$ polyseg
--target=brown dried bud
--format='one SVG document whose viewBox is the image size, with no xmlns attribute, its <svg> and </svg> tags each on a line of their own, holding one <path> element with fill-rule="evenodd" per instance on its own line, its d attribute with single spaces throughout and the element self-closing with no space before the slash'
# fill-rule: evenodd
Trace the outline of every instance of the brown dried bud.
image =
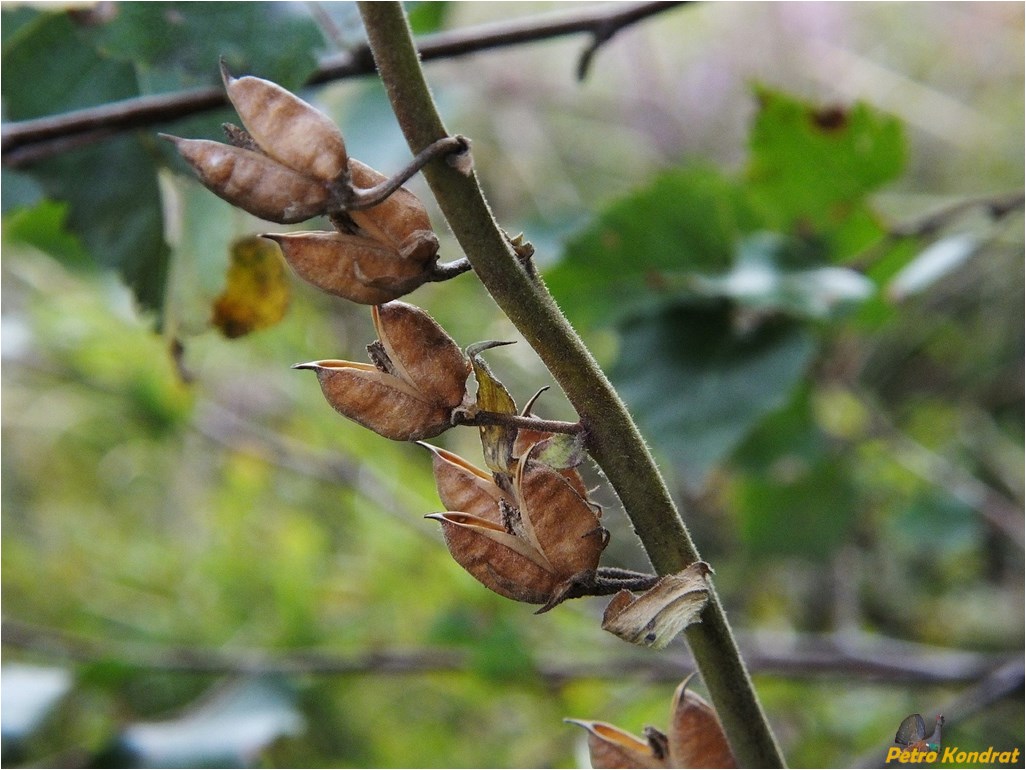
<svg viewBox="0 0 1026 770">
<path fill-rule="evenodd" d="M 363 236 L 327 231 L 308 231 L 282 234 L 266 234 L 262 236 L 278 243 L 285 259 L 299 276 L 325 292 L 362 304 L 375 305 L 393 300 L 408 293 L 423 284 L 430 276 L 431 266 L 400 258 L 394 251 L 374 240 Z"/>
<path fill-rule="evenodd" d="M 591 765 L 595 768 L 736 768 L 736 762 L 714 710 L 703 698 L 687 690 L 690 676 L 678 686 L 672 701 L 669 732 L 665 735 L 654 728 L 646 728 L 647 742 L 612 725 L 603 722 L 569 719 L 564 720 L 582 727 L 589 732 L 588 741 Z"/>
<path fill-rule="evenodd" d="M 327 400 L 338 412 L 383 436 L 395 440 L 416 440 L 436 436 L 452 426 L 452 410 L 462 403 L 470 366 L 455 343 L 424 311 L 404 303 L 389 303 L 373 310 L 380 339 L 378 344 L 370 346 L 375 365 L 339 360 L 322 360 L 296 365 L 292 368 L 314 370 Z"/>
<path fill-rule="evenodd" d="M 380 204 L 364 210 L 347 212 L 349 216 L 365 235 L 393 248 L 401 258 L 423 263 L 429 261 L 437 254 L 439 246 L 438 240 L 432 229 L 426 209 L 418 198 L 405 187 L 401 187 Z M 385 181 L 386 177 L 370 167 L 355 159 L 349 159 L 349 169 L 352 183 L 359 188 L 371 188 Z"/>
<path fill-rule="evenodd" d="M 222 60 L 221 72 L 227 94 L 252 138 L 266 154 L 292 170 L 324 182 L 331 182 L 347 170 L 348 158 L 342 134 L 332 120 L 314 107 L 275 83 L 253 76 L 233 77 Z"/>
<path fill-rule="evenodd" d="M 203 185 L 226 201 L 262 219 L 283 224 L 297 223 L 325 213 L 329 203 L 329 192 L 325 185 L 287 168 L 262 153 L 208 140 L 192 140 L 161 134 L 161 137 L 173 143 L 179 153 L 195 171 Z"/>
<path fill-rule="evenodd" d="M 537 463 L 521 462 L 513 482 L 517 507 L 512 507 L 503 498 L 498 502 L 501 522 L 464 512 L 449 512 L 429 515 L 441 523 L 447 546 L 454 559 L 485 586 L 505 597 L 529 603 L 553 606 L 564 598 L 582 574 L 594 574 L 606 540 L 594 512 L 558 472 Z M 471 504 L 492 512 L 481 491 L 467 494 Z M 467 472 L 467 465 L 452 463 Z M 485 473 L 473 469 L 483 478 Z"/>
</svg>

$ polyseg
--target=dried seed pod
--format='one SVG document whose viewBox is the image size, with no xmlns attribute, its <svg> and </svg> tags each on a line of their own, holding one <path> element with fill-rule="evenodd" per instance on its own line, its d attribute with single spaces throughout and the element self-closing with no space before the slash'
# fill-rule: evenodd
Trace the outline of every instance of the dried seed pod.
<svg viewBox="0 0 1026 770">
<path fill-rule="evenodd" d="M 451 427 L 451 410 L 428 400 L 406 382 L 369 364 L 337 360 L 321 360 L 295 365 L 295 369 L 310 369 L 316 373 L 326 400 L 336 411 L 387 438 L 395 440 L 417 440 L 438 435 Z"/>
<path fill-rule="evenodd" d="M 384 350 L 396 374 L 432 402 L 451 409 L 461 405 L 466 393 L 466 381 L 470 371 L 470 364 L 459 347 L 432 317 L 421 309 L 402 301 L 394 301 L 372 308 L 375 327 Z"/>
<path fill-rule="evenodd" d="M 324 182 L 332 182 L 348 169 L 348 158 L 342 134 L 332 120 L 314 107 L 275 83 L 253 76 L 233 77 L 222 60 L 221 71 L 226 91 L 249 133 L 264 152 L 290 169 Z"/>
<path fill-rule="evenodd" d="M 324 185 L 285 167 L 263 154 L 250 150 L 207 140 L 192 140 L 161 134 L 160 136 L 174 144 L 179 154 L 193 167 L 204 186 L 226 201 L 262 219 L 282 224 L 292 224 L 326 213 L 329 200 L 329 192 Z"/>
<path fill-rule="evenodd" d="M 577 725 L 588 731 L 588 744 L 591 766 L 597 769 L 644 768 L 665 768 L 670 766 L 664 757 L 657 756 L 652 744 L 614 726 L 605 722 L 569 719 L 565 722 Z M 693 767 L 703 767 L 701 764 Z"/>
<path fill-rule="evenodd" d="M 536 463 L 523 463 L 513 482 L 518 508 L 513 508 L 501 497 L 498 502 L 500 521 L 463 512 L 447 512 L 430 516 L 442 524 L 447 546 L 455 560 L 488 588 L 506 597 L 525 602 L 544 605 L 543 612 L 564 600 L 584 575 L 594 574 L 605 539 L 592 509 L 556 471 Z M 483 491 L 464 493 L 473 506 L 486 504 Z M 451 463 L 458 470 L 470 473 L 464 465 Z M 447 467 L 446 474 L 454 472 L 453 467 Z"/>
<path fill-rule="evenodd" d="M 552 564 L 560 578 L 565 580 L 579 573 L 596 569 L 606 540 L 594 510 L 572 487 L 560 473 L 544 465 L 526 459 L 518 465 L 513 484 L 527 536 Z"/>
<path fill-rule="evenodd" d="M 588 744 L 592 768 L 735 768 L 736 762 L 714 710 L 703 698 L 687 690 L 691 675 L 678 686 L 674 695 L 671 709 L 669 733 L 665 735 L 651 726 L 645 729 L 646 741 L 607 723 L 572 719 L 564 720 L 582 727 L 589 732 Z"/>
<path fill-rule="evenodd" d="M 535 604 L 545 604 L 558 586 L 558 580 L 545 563 L 543 556 L 526 541 L 510 533 L 500 524 L 461 512 L 445 512 L 426 516 L 440 522 L 447 547 L 454 559 L 482 584 L 502 596 L 518 601 Z"/>
<path fill-rule="evenodd" d="M 310 231 L 279 234 L 267 234 L 263 236 L 278 243 L 286 260 L 299 276 L 326 292 L 362 304 L 374 305 L 384 303 L 405 295 L 425 282 L 430 275 L 430 268 L 399 257 L 386 246 L 363 236 L 323 231 Z"/>
<path fill-rule="evenodd" d="M 491 475 L 471 464 L 458 455 L 422 442 L 421 444 L 433 453 L 433 472 L 440 500 L 447 510 L 464 512 L 495 523 L 501 523 L 500 501 L 508 501 L 506 496 L 494 481 Z"/>
<path fill-rule="evenodd" d="M 347 212 L 348 215 L 365 235 L 393 248 L 400 257 L 417 262 L 427 262 L 437 255 L 439 245 L 437 237 L 433 231 L 426 209 L 417 197 L 404 187 L 400 187 L 380 204 L 364 210 Z M 373 187 L 385 181 L 387 177 L 356 159 L 349 159 L 350 178 L 354 186 L 365 189 Z"/>
<path fill-rule="evenodd" d="M 712 706 L 698 695 L 686 689 L 692 677 L 688 677 L 678 687 L 674 694 L 670 725 L 667 737 L 671 766 L 681 768 L 735 768 L 737 764 L 718 718 Z"/>
</svg>

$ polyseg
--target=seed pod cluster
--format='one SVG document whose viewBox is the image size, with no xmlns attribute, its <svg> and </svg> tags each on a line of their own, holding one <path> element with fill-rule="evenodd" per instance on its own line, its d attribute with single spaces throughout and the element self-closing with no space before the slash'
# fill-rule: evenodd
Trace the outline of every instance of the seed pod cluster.
<svg viewBox="0 0 1026 770">
<path fill-rule="evenodd" d="M 735 768 L 737 764 L 715 712 L 710 704 L 697 694 L 687 689 L 691 676 L 677 687 L 672 700 L 669 731 L 665 733 L 646 726 L 643 739 L 605 722 L 570 719 L 564 720 L 588 730 L 588 744 L 591 766 L 595 768 Z"/>
<path fill-rule="evenodd" d="M 225 126 L 229 144 L 161 135 L 171 142 L 208 189 L 232 204 L 260 218 L 281 224 L 294 224 L 322 215 L 330 216 L 337 232 L 310 231 L 265 236 L 279 244 L 286 260 L 299 276 L 323 290 L 361 304 L 380 304 L 401 297 L 431 278 L 437 260 L 438 242 L 423 204 L 409 191 L 401 187 L 375 206 L 361 210 L 345 210 L 341 202 L 349 199 L 347 192 L 375 187 L 387 177 L 348 155 L 343 136 L 331 119 L 279 85 L 255 76 L 234 77 L 222 63 L 222 76 L 227 94 L 245 127 Z"/>
<path fill-rule="evenodd" d="M 326 399 L 338 412 L 381 435 L 394 440 L 416 440 L 436 436 L 451 427 L 453 411 L 463 403 L 470 366 L 464 354 L 448 334 L 423 310 L 403 302 L 395 301 L 371 308 L 379 341 L 367 347 L 372 364 L 330 359 L 297 364 L 293 368 L 315 370 Z"/>
<path fill-rule="evenodd" d="M 609 535 L 600 525 L 597 510 L 559 471 L 533 459 L 530 449 L 518 462 L 513 477 L 498 473 L 491 475 L 451 453 L 431 447 L 434 454 L 434 473 L 440 498 L 449 511 L 428 515 L 441 523 L 446 544 L 453 558 L 480 582 L 503 597 L 543 606 L 543 612 L 564 600 L 578 583 L 593 576 Z"/>
</svg>

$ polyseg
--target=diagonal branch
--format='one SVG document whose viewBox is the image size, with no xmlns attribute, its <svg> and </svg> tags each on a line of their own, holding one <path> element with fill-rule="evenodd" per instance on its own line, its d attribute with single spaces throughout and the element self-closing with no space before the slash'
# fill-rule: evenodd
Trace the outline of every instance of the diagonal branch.
<svg viewBox="0 0 1026 770">
<path fill-rule="evenodd" d="M 121 132 L 170 122 L 229 105 L 223 88 L 213 86 L 166 94 L 143 96 L 57 115 L 4 124 L 2 135 L 3 164 L 16 167 L 29 164 L 81 145 L 104 140 Z M 582 59 L 584 69 L 598 47 L 619 31 L 648 17 L 679 6 L 682 2 L 639 2 L 595 7 L 539 17 L 507 21 L 426 35 L 416 42 L 423 61 L 455 58 L 481 51 L 530 43 L 573 34 L 590 33 L 594 40 Z M 362 45 L 324 59 L 306 84 L 313 85 L 372 74 L 375 70 L 369 47 Z"/>
</svg>

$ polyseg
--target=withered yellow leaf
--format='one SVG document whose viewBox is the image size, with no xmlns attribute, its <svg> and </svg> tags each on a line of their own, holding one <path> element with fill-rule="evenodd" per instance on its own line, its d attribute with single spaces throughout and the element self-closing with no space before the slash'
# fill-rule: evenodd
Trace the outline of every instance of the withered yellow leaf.
<svg viewBox="0 0 1026 770">
<path fill-rule="evenodd" d="M 227 338 L 236 338 L 257 330 L 273 326 L 285 316 L 290 300 L 290 288 L 284 263 L 276 245 L 268 240 L 253 236 L 236 241 L 232 246 L 224 291 L 213 302 L 212 322 Z"/>
</svg>

